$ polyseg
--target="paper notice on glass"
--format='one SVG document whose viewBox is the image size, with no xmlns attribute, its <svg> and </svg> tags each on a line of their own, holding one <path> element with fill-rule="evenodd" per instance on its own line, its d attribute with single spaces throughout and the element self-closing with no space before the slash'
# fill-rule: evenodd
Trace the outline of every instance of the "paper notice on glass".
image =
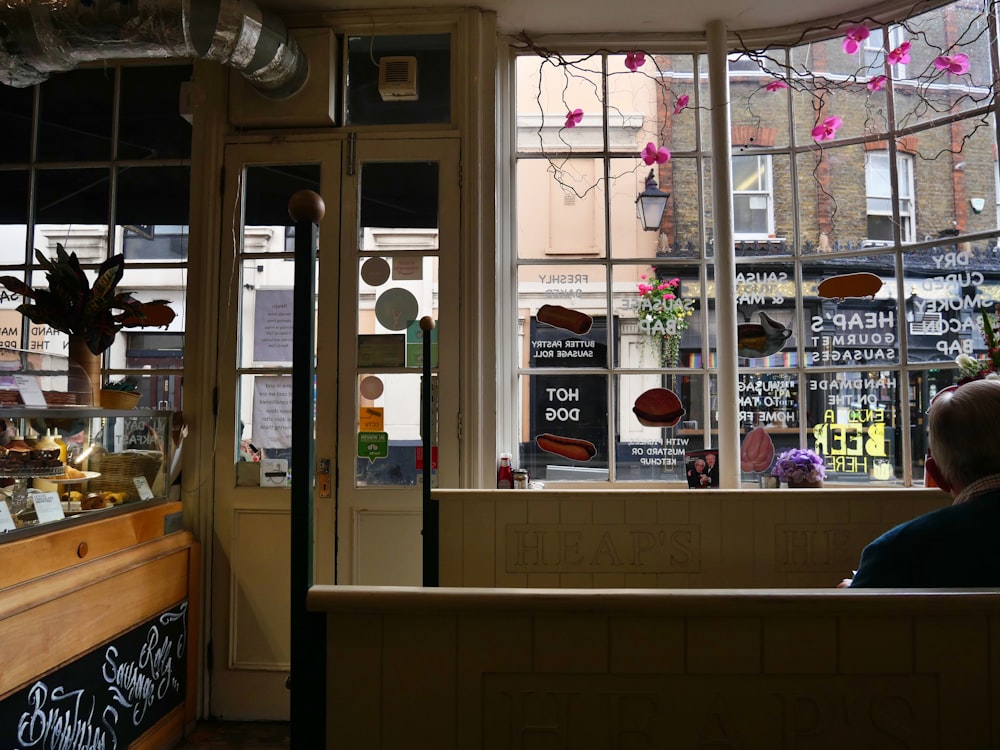
<svg viewBox="0 0 1000 750">
<path fill-rule="evenodd" d="M 291 414 L 292 408 L 292 379 L 288 376 L 257 376 L 254 381 L 252 427 L 252 441 L 259 449 L 292 448 Z"/>
<path fill-rule="evenodd" d="M 292 362 L 293 323 L 293 302 L 294 292 L 290 289 L 260 289 L 255 292 L 254 309 L 254 334 L 253 359 L 257 362 Z"/>
</svg>

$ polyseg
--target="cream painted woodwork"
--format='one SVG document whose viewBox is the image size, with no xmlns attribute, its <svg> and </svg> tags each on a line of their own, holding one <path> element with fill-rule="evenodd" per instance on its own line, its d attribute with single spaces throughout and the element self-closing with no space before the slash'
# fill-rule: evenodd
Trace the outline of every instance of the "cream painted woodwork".
<svg viewBox="0 0 1000 750">
<path fill-rule="evenodd" d="M 897 524 L 951 503 L 950 496 L 937 489 L 900 488 L 860 494 L 856 489 L 827 487 L 822 489 L 745 490 L 548 490 L 515 491 L 435 490 L 434 497 L 440 508 L 440 582 L 442 586 L 485 587 L 609 588 L 641 588 L 830 587 L 851 576 L 867 543 Z"/>
<path fill-rule="evenodd" d="M 359 204 L 364 187 L 359 181 L 367 162 L 430 162 L 438 165 L 437 252 L 428 257 L 436 268 L 437 280 L 424 278 L 424 292 L 418 316 L 430 315 L 435 320 L 438 338 L 437 397 L 436 407 L 439 436 L 438 454 L 442 457 L 437 474 L 438 486 L 459 486 L 459 368 L 460 216 L 459 140 L 444 138 L 410 138 L 403 140 L 358 138 L 356 167 L 343 177 L 343 209 L 341 255 L 344 270 L 341 287 L 339 415 L 337 433 L 340 437 L 336 491 L 338 542 L 336 583 L 346 584 L 387 585 L 419 585 L 422 581 L 422 507 L 421 472 L 417 472 L 417 485 L 360 485 L 355 476 L 358 448 L 359 375 L 357 337 L 365 324 L 359 317 L 365 314 L 359 297 L 359 273 L 347 270 L 359 268 Z M 405 405 L 392 399 L 408 399 L 410 415 L 419 416 L 419 370 L 409 370 L 410 387 L 401 394 L 386 387 L 385 424 L 390 425 Z M 317 431 L 317 457 L 324 456 L 324 436 Z M 395 259 L 407 253 L 385 251 L 375 254 Z M 328 381 L 320 378 L 320 389 Z"/>
<path fill-rule="evenodd" d="M 741 589 L 643 591 L 560 589 L 393 588 L 316 586 L 309 594 L 310 609 L 327 613 L 327 748 L 362 750 L 399 747 L 456 750 L 544 747 L 592 750 L 623 747 L 662 748 L 873 748 L 906 747 L 918 750 L 996 747 L 1000 740 L 1000 593 L 994 591 Z"/>
<path fill-rule="evenodd" d="M 314 556 L 313 573 L 316 583 L 419 584 L 421 580 L 421 486 L 357 486 L 355 480 L 358 446 L 358 333 L 372 315 L 373 302 L 359 303 L 359 235 L 361 178 L 365 162 L 435 162 L 439 170 L 437 250 L 434 263 L 440 274 L 433 289 L 427 284 L 427 306 L 419 315 L 446 316 L 448 323 L 439 329 L 440 424 L 457 425 L 459 400 L 457 335 L 460 204 L 458 139 L 358 137 L 351 169 L 340 161 L 347 148 L 343 138 L 286 138 L 279 143 L 230 145 L 226 150 L 224 205 L 232 212 L 223 221 L 232 231 L 224 231 L 220 299 L 229 306 L 220 316 L 219 402 L 216 453 L 211 629 L 210 714 L 227 719 L 282 720 L 289 716 L 287 683 L 290 655 L 289 583 L 290 489 L 255 486 L 256 465 L 236 465 L 237 430 L 245 414 L 238 410 L 240 346 L 248 346 L 246 328 L 253 320 L 253 310 L 239 310 L 242 291 L 238 241 L 252 241 L 260 232 L 244 232 L 241 192 L 247 167 L 318 164 L 326 212 L 319 226 L 317 303 L 315 459 L 331 460 L 332 497 L 313 492 Z M 414 391 L 398 394 L 387 388 L 385 407 L 387 425 L 404 407 L 415 414 Z M 455 429 L 442 429 L 441 455 L 457 456 L 459 436 Z M 453 459 L 439 474 L 443 483 L 458 484 L 458 461 Z M 411 368 L 404 374 L 416 382 L 420 372 Z"/>
<path fill-rule="evenodd" d="M 287 720 L 289 714 L 287 681 L 290 659 L 290 489 L 259 487 L 259 463 L 236 461 L 241 415 L 238 410 L 240 346 L 253 345 L 247 334 L 253 322 L 254 310 L 241 311 L 240 241 L 256 243 L 243 252 L 259 250 L 260 231 L 255 228 L 243 235 L 244 178 L 247 168 L 289 165 L 318 165 L 326 211 L 320 225 L 320 235 L 328 240 L 318 245 L 319 272 L 318 289 L 337 287 L 339 202 L 342 138 L 327 137 L 322 140 L 284 141 L 278 143 L 229 145 L 225 152 L 224 226 L 221 265 L 218 408 L 215 463 L 213 558 L 210 624 L 210 714 L 225 719 Z M 333 583 L 332 552 L 334 545 L 333 499 L 314 501 L 316 543 L 315 580 Z M 326 388 L 318 388 L 316 434 L 333 437 L 335 408 Z M 336 338 L 319 336 L 316 370 L 336 373 Z M 317 327 L 336 331 L 335 304 L 317 311 Z"/>
<path fill-rule="evenodd" d="M 100 518 L 74 519 L 51 525 L 53 530 L 0 542 L 0 684 L 0 701 L 25 687 L 29 682 L 71 663 L 174 606 L 187 601 L 186 686 L 185 700 L 149 729 L 131 747 L 156 750 L 173 747 L 194 725 L 197 709 L 197 673 L 201 595 L 201 547 L 189 531 L 166 532 L 181 516 L 181 502 L 159 502 L 113 510 Z"/>
</svg>

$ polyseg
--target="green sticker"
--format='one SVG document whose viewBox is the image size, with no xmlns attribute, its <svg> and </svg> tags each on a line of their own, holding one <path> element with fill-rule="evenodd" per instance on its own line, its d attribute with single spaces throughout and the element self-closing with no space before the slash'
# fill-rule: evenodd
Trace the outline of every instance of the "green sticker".
<svg viewBox="0 0 1000 750">
<path fill-rule="evenodd" d="M 357 457 L 367 457 L 372 464 L 377 458 L 384 458 L 388 456 L 388 432 L 358 432 L 358 446 Z"/>
</svg>

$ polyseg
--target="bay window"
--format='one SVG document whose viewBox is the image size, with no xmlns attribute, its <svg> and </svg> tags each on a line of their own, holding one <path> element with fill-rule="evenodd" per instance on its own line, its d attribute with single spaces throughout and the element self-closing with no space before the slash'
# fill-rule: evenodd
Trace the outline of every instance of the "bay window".
<svg viewBox="0 0 1000 750">
<path fill-rule="evenodd" d="M 512 273 L 509 331 L 515 353 L 501 398 L 516 416 L 500 443 L 537 481 L 652 482 L 682 487 L 690 455 L 719 446 L 719 414 L 736 415 L 742 437 L 760 427 L 776 449 L 810 446 L 825 456 L 829 484 L 906 485 L 922 483 L 926 435 L 923 415 L 932 394 L 955 380 L 957 354 L 985 355 L 979 315 L 993 310 L 999 272 L 996 213 L 969 210 L 971 194 L 996 203 L 995 152 L 993 73 L 906 79 L 906 71 L 931 70 L 943 44 L 976 60 L 994 60 L 987 34 L 952 42 L 942 36 L 948 28 L 979 28 L 996 10 L 988 4 L 956 2 L 891 25 L 888 48 L 910 41 L 908 67 L 867 48 L 885 50 L 884 29 L 874 29 L 863 55 L 844 55 L 839 36 L 781 48 L 732 50 L 729 57 L 732 201 L 735 273 L 738 351 L 720 350 L 716 335 L 717 280 L 733 270 L 719 265 L 713 192 L 719 157 L 712 152 L 707 67 L 703 52 L 650 44 L 644 50 L 536 54 L 530 43 L 512 51 L 513 239 L 505 251 Z M 635 217 L 634 203 L 651 169 L 659 189 L 670 194 L 658 232 L 644 232 Z M 719 395 L 720 368 L 737 368 L 737 402 Z M 664 413 L 652 419 L 641 406 L 662 396 Z M 760 475 L 748 468 L 739 475 L 744 486 L 755 486 Z M 740 462 L 741 456 L 721 454 L 720 462 Z M 867 84 L 881 74 L 893 85 Z"/>
</svg>

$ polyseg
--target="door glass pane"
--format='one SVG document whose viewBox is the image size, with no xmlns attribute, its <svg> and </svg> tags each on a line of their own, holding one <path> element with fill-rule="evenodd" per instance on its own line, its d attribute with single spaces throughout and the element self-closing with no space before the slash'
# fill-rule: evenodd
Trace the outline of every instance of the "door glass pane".
<svg viewBox="0 0 1000 750">
<path fill-rule="evenodd" d="M 357 310 L 358 314 L 356 421 L 358 449 L 355 478 L 357 486 L 412 485 L 418 481 L 422 440 L 420 432 L 421 377 L 423 362 L 423 336 L 418 321 L 425 316 L 433 317 L 437 306 L 439 270 L 439 223 L 438 219 L 439 165 L 435 162 L 369 162 L 362 164 L 361 175 Z M 437 326 L 430 332 L 432 349 L 431 368 L 437 368 Z"/>
<path fill-rule="evenodd" d="M 244 172 L 244 226 L 238 252 L 240 321 L 238 364 L 240 371 L 237 412 L 239 421 L 234 448 L 236 462 L 257 461 L 263 458 L 291 460 L 291 388 L 295 256 L 294 251 L 295 229 L 288 212 L 289 198 L 300 189 L 320 191 L 320 166 L 316 164 L 249 165 Z M 258 472 L 240 470 L 237 482 L 257 484 L 261 479 Z M 279 477 L 271 477 L 273 487 L 284 487 L 287 483 Z"/>
</svg>

